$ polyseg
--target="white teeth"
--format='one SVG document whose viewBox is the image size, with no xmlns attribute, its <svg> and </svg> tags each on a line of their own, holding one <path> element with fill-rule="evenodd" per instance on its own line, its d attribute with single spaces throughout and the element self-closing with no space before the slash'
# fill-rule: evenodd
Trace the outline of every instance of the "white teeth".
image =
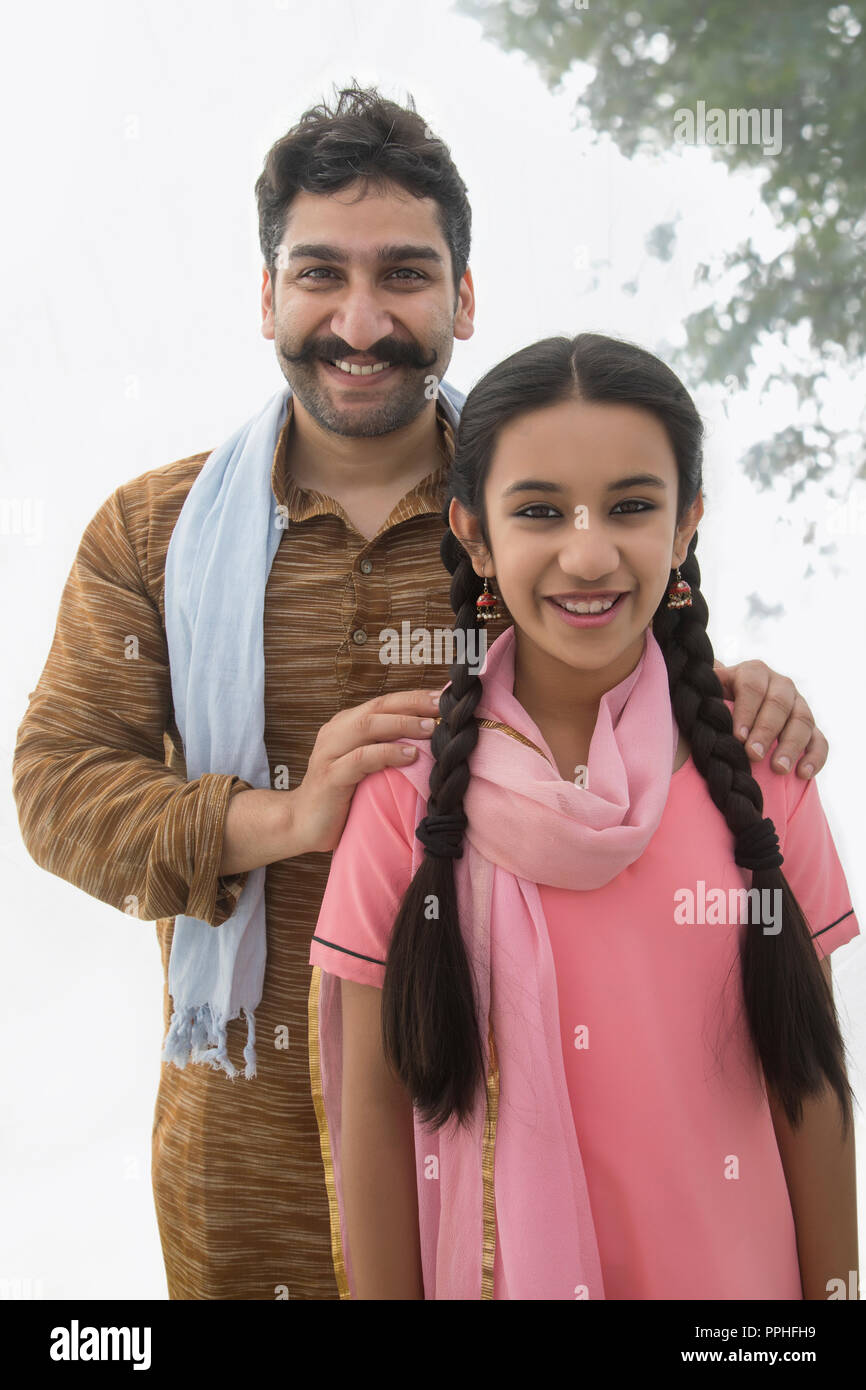
<svg viewBox="0 0 866 1390">
<path fill-rule="evenodd" d="M 341 360 L 331 363 L 348 374 L 363 375 L 367 375 L 377 373 L 387 368 L 391 364 L 387 362 L 361 366 Z"/>
<path fill-rule="evenodd" d="M 596 600 L 589 602 L 558 601 L 560 606 L 573 613 L 582 614 L 594 614 L 603 612 L 611 608 L 616 600 Z"/>
</svg>

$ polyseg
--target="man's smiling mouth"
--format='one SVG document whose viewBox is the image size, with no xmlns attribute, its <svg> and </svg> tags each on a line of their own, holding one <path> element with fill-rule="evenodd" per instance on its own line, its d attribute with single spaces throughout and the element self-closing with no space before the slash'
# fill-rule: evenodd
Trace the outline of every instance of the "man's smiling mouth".
<svg viewBox="0 0 866 1390">
<path fill-rule="evenodd" d="M 332 365 L 337 367 L 346 373 L 367 375 L 380 372 L 390 366 L 390 362 L 377 361 L 371 364 L 362 364 L 344 359 L 328 360 Z"/>
</svg>

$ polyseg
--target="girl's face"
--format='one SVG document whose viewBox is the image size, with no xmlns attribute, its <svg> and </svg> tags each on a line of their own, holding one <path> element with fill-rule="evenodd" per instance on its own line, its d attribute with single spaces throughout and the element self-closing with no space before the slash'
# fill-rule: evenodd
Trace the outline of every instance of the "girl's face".
<svg viewBox="0 0 866 1390">
<path fill-rule="evenodd" d="M 663 425 L 651 412 L 630 405 L 589 403 L 569 400 L 530 413 L 503 427 L 484 489 L 491 551 L 485 549 L 476 520 L 454 500 L 450 514 L 453 527 L 471 553 L 476 572 L 493 578 L 515 624 L 518 659 L 525 669 L 545 670 L 551 679 L 569 674 L 556 666 L 595 675 L 607 689 L 633 670 L 643 650 L 646 630 L 668 586 L 671 569 L 682 563 L 703 509 L 700 494 L 678 528 L 676 522 L 678 476 L 674 453 Z M 592 599 L 595 595 L 619 598 L 604 623 L 582 626 L 571 623 L 555 601 Z"/>
</svg>

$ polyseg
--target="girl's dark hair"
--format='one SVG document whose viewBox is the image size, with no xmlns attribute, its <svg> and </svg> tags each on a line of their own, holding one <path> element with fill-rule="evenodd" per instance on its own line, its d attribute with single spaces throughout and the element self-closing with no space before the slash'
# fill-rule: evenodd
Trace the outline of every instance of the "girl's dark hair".
<svg viewBox="0 0 866 1390">
<path fill-rule="evenodd" d="M 459 922 L 453 860 L 425 853 L 401 903 L 390 943 L 382 1001 L 384 1050 L 423 1120 L 437 1129 L 453 1117 L 466 1123 L 485 1072 L 473 978 Z M 574 338 L 550 337 L 516 352 L 488 372 L 469 393 L 462 412 L 443 520 L 454 497 L 477 519 L 486 546 L 490 550 L 483 491 L 501 428 L 522 414 L 569 399 L 626 404 L 651 412 L 664 426 L 676 458 L 678 474 L 678 524 L 701 490 L 703 426 L 692 399 L 673 372 L 645 349 L 600 335 L 585 333 Z M 753 888 L 782 890 L 782 926 L 778 934 L 765 934 L 760 923 L 741 929 L 739 947 L 744 1001 L 749 1030 L 766 1081 L 775 1090 L 792 1125 L 801 1125 L 803 1101 L 830 1086 L 839 1099 L 845 1135 L 852 1120 L 852 1095 L 832 992 L 819 964 L 807 922 L 780 868 L 752 872 Z M 707 632 L 708 607 L 701 591 L 695 532 L 680 571 L 691 587 L 692 607 L 669 610 L 665 595 L 652 619 L 652 631 L 665 658 L 674 717 L 710 793 L 733 837 L 762 818 L 763 798 L 743 746 L 734 735 Z M 479 727 L 473 714 L 482 694 L 482 679 L 457 662 L 439 702 L 441 718 L 430 740 L 434 762 L 429 785 L 427 815 L 461 814 Z M 442 559 L 453 576 L 450 595 L 458 631 L 476 627 L 476 599 L 483 588 L 468 555 L 449 527 L 441 543 Z M 438 919 L 431 922 L 424 910 L 432 894 L 438 901 Z"/>
<path fill-rule="evenodd" d="M 409 96 L 406 108 L 382 97 L 375 87 L 364 89 L 354 85 L 341 89 L 334 109 L 322 103 L 306 110 L 296 124 L 270 148 L 255 187 L 258 210 L 260 247 L 273 284 L 289 206 L 299 191 L 326 195 L 362 179 L 359 197 L 366 196 L 371 184 L 378 190 L 394 183 L 419 198 L 430 197 L 437 204 L 437 221 L 451 254 L 455 301 L 468 263 L 471 235 L 471 212 L 466 188 L 451 158 L 448 146 L 432 133 Z"/>
</svg>

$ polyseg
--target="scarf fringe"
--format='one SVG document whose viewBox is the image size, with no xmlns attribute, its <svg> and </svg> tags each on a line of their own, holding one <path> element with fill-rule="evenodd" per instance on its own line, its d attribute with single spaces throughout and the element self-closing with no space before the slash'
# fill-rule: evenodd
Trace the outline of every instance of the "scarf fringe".
<svg viewBox="0 0 866 1390">
<path fill-rule="evenodd" d="M 216 1019 L 211 1005 L 207 1003 L 198 1006 L 190 1005 L 173 1012 L 162 1053 L 162 1061 L 174 1063 L 182 1071 L 189 1061 L 208 1064 L 215 1070 L 222 1069 L 230 1079 L 235 1079 L 240 1073 L 229 1058 L 227 1048 L 227 1025 L 229 1020 Z M 241 1012 L 247 1019 L 247 1040 L 244 1049 L 244 1078 L 248 1080 L 256 1076 L 255 1023 L 255 1012 L 242 1007 Z"/>
</svg>

